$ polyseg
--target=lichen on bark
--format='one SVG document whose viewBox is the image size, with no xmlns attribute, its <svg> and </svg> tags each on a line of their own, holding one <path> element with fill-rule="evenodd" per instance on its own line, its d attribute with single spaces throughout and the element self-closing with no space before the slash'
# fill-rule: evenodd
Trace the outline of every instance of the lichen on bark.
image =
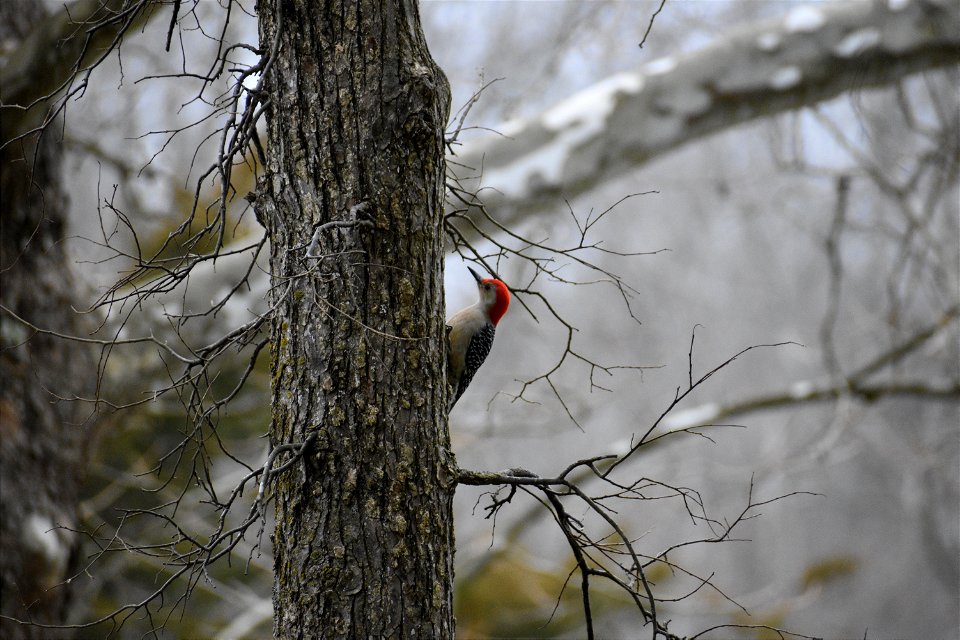
<svg viewBox="0 0 960 640">
<path fill-rule="evenodd" d="M 415 1 L 310 2 L 260 1 L 261 41 L 267 48 L 279 32 L 278 56 L 265 86 L 269 96 L 267 165 L 258 185 L 257 204 L 268 213 L 275 312 L 272 445 L 300 441 L 317 431 L 316 444 L 300 466 L 284 474 L 277 483 L 275 552 L 275 634 L 279 637 L 452 637 L 453 556 L 452 485 L 440 481 L 451 458 L 445 412 L 446 400 L 442 282 L 443 246 L 440 234 L 444 178 L 443 133 L 450 104 L 447 81 L 430 57 L 421 30 Z M 324 256 L 307 259 L 303 250 L 317 225 L 350 219 L 352 207 L 364 202 L 365 223 L 333 229 L 323 238 Z"/>
</svg>

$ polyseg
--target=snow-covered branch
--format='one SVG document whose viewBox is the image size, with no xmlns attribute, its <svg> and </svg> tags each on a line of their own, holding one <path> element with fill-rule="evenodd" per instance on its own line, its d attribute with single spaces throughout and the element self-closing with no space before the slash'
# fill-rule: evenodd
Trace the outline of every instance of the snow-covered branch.
<svg viewBox="0 0 960 640">
<path fill-rule="evenodd" d="M 782 408 L 791 408 L 801 404 L 832 401 L 845 396 L 871 402 L 884 398 L 909 396 L 956 402 L 960 397 L 960 381 L 948 379 L 940 380 L 891 380 L 876 382 L 867 381 L 875 374 L 913 354 L 935 336 L 955 322 L 960 314 L 960 306 L 954 306 L 946 311 L 936 323 L 920 331 L 909 339 L 874 357 L 869 362 L 837 381 L 819 382 L 802 380 L 795 382 L 786 390 L 756 396 L 725 405 L 709 403 L 670 413 L 661 424 L 666 432 L 684 430 L 722 422 L 729 419 L 757 411 Z"/>
<path fill-rule="evenodd" d="M 907 75 L 960 62 L 960 4 L 949 0 L 880 0 L 829 5 L 804 5 L 793 8 L 782 18 L 735 31 L 708 47 L 685 56 L 659 58 L 636 71 L 613 76 L 569 98 L 529 121 L 509 123 L 499 130 L 503 136 L 492 136 L 466 147 L 457 159 L 460 184 L 473 187 L 505 226 L 516 223 L 520 216 L 558 204 L 558 196 L 573 197 L 690 141 L 747 121 L 826 100 L 849 90 L 891 84 Z"/>
</svg>

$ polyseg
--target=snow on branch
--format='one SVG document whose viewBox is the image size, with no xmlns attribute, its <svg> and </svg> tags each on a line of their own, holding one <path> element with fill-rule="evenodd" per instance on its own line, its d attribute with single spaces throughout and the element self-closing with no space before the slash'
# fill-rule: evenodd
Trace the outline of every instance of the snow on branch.
<svg viewBox="0 0 960 640">
<path fill-rule="evenodd" d="M 474 174 L 468 179 L 458 175 L 460 182 L 482 192 L 485 206 L 495 208 L 501 223 L 509 227 L 518 217 L 553 204 L 559 194 L 569 199 L 598 184 L 600 176 L 608 180 L 693 140 L 740 123 L 829 99 L 848 90 L 890 84 L 907 75 L 960 62 L 960 4 L 950 0 L 890 0 L 882 1 L 796 6 L 781 18 L 730 33 L 704 49 L 684 56 L 667 56 L 651 62 L 636 71 L 613 76 L 570 97 L 532 120 L 512 124 L 501 134 L 467 146 L 456 160 L 461 172 Z"/>
<path fill-rule="evenodd" d="M 794 407 L 800 404 L 831 401 L 846 396 L 869 402 L 903 396 L 924 397 L 937 400 L 955 401 L 960 398 L 960 381 L 948 379 L 938 381 L 916 380 L 870 381 L 869 379 L 889 366 L 909 357 L 935 336 L 953 324 L 960 315 L 960 304 L 949 309 L 933 324 L 917 332 L 914 336 L 875 356 L 862 366 L 839 380 L 825 383 L 803 380 L 795 382 L 786 390 L 756 396 L 723 406 L 713 402 L 670 413 L 660 424 L 665 431 L 681 431 L 718 423 L 732 417 L 739 417 L 756 411 Z"/>
</svg>

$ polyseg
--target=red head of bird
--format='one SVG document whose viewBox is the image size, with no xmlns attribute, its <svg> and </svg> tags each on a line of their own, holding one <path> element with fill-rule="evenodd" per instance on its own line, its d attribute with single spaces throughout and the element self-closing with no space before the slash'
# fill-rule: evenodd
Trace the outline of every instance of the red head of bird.
<svg viewBox="0 0 960 640">
<path fill-rule="evenodd" d="M 506 312 L 510 302 L 510 294 L 508 288 L 501 280 L 494 278 L 484 278 L 473 269 L 467 267 L 477 282 L 480 298 L 480 305 L 486 312 L 491 323 L 495 326 Z"/>
</svg>

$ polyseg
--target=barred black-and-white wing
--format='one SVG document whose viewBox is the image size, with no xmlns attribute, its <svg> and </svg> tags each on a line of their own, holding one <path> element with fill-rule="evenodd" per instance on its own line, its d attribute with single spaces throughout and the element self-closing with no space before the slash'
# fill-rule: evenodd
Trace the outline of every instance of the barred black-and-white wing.
<svg viewBox="0 0 960 640">
<path fill-rule="evenodd" d="M 486 323 L 477 330 L 472 332 L 460 331 L 460 327 L 455 326 L 451 329 L 449 337 L 450 343 L 450 371 L 452 378 L 451 382 L 455 385 L 455 393 L 450 404 L 451 408 L 463 394 L 471 382 L 476 372 L 484 362 L 492 347 L 495 335 L 495 329 L 492 324 Z"/>
</svg>

